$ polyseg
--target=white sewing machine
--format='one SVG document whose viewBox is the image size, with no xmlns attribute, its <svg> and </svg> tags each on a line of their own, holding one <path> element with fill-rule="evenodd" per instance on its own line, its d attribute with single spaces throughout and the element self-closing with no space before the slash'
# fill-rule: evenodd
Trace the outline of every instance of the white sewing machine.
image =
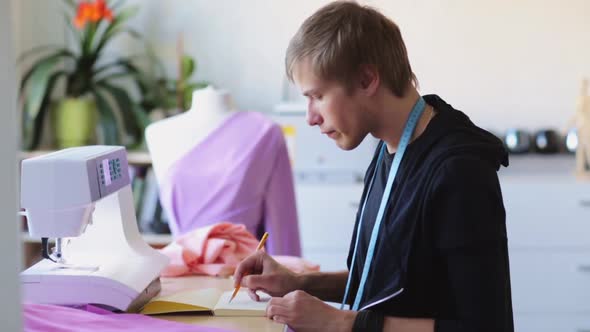
<svg viewBox="0 0 590 332">
<path fill-rule="evenodd" d="M 128 169 L 127 155 L 124 147 L 112 146 L 88 146 L 67 149 L 38 157 L 27 159 L 22 162 L 21 185 L 21 205 L 25 210 L 30 236 L 42 239 L 44 259 L 20 274 L 24 302 L 68 305 L 97 304 L 124 311 L 135 312 L 160 291 L 159 273 L 168 263 L 168 258 L 145 243 L 138 230 Z M 50 254 L 48 246 L 49 239 L 55 239 L 55 250 Z"/>
</svg>

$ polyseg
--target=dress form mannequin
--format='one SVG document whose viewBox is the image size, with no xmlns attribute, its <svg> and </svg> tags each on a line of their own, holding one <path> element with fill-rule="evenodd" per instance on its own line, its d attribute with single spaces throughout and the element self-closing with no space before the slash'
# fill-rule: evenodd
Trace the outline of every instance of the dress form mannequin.
<svg viewBox="0 0 590 332">
<path fill-rule="evenodd" d="M 173 162 L 207 137 L 227 119 L 237 111 L 232 98 L 228 91 L 209 87 L 193 91 L 190 109 L 178 115 L 153 123 L 146 128 L 145 136 L 152 160 L 152 165 L 157 178 L 161 178 Z"/>
<path fill-rule="evenodd" d="M 286 145 L 281 127 L 260 112 L 237 111 L 228 92 L 209 87 L 193 92 L 191 108 L 183 113 L 157 122 L 146 128 L 146 140 L 152 159 L 153 168 L 158 185 L 160 203 L 168 219 L 168 223 L 173 238 L 187 234 L 199 228 L 221 222 L 241 224 L 254 236 L 259 237 L 266 231 L 274 235 L 267 242 L 267 250 L 271 255 L 301 255 L 294 190 L 293 177 Z"/>
</svg>

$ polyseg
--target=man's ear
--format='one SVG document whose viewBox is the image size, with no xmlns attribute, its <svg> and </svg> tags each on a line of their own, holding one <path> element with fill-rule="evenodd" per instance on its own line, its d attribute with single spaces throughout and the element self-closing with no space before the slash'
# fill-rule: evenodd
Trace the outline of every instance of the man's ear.
<svg viewBox="0 0 590 332">
<path fill-rule="evenodd" d="M 373 95 L 377 90 L 380 84 L 380 77 L 376 67 L 372 65 L 363 65 L 360 67 L 359 78 L 360 88 L 368 95 Z"/>
</svg>

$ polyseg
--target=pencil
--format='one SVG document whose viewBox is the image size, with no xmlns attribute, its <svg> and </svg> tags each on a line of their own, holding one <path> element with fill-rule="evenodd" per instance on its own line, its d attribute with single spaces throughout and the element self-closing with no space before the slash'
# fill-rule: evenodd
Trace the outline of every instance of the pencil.
<svg viewBox="0 0 590 332">
<path fill-rule="evenodd" d="M 265 232 L 262 237 L 257 247 L 256 251 L 261 250 L 264 246 L 267 239 L 269 235 L 268 232 Z M 241 286 L 242 285 L 238 284 L 233 293 L 229 301 L 230 302 L 234 299 L 238 292 Z"/>
</svg>

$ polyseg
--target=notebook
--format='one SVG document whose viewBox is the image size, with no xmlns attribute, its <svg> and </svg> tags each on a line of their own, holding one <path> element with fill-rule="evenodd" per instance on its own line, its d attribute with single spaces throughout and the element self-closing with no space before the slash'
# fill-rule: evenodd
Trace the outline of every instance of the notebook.
<svg viewBox="0 0 590 332">
<path fill-rule="evenodd" d="M 201 312 L 208 312 L 218 316 L 250 316 L 261 317 L 265 316 L 266 306 L 271 297 L 267 294 L 262 292 L 258 292 L 260 298 L 259 302 L 250 299 L 246 290 L 240 290 L 233 300 L 229 302 L 233 291 L 224 291 L 214 288 L 207 288 L 205 289 L 191 290 L 179 292 L 171 295 L 155 297 L 146 304 L 139 313 L 148 315 L 172 313 Z"/>
</svg>

